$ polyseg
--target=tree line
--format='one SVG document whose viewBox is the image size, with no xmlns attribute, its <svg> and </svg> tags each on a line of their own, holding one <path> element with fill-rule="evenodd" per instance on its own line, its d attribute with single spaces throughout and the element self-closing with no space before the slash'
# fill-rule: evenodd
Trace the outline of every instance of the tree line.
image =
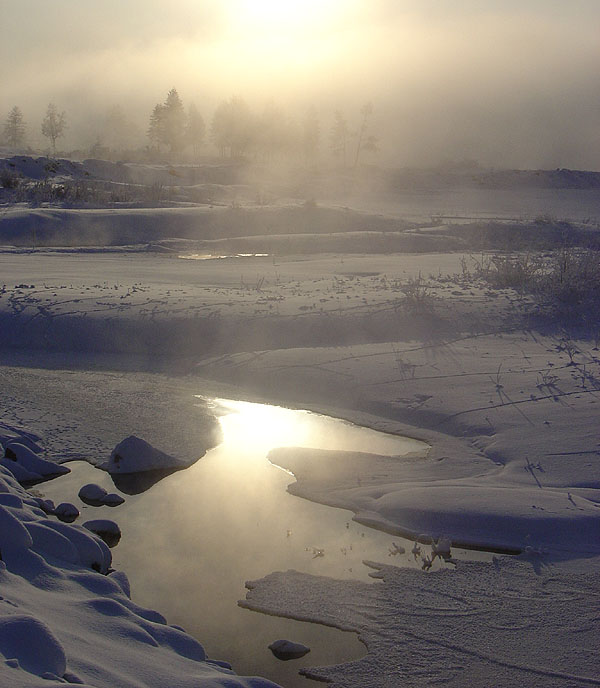
<svg viewBox="0 0 600 688">
<path fill-rule="evenodd" d="M 342 110 L 334 110 L 328 136 L 323 140 L 321 123 L 315 106 L 310 106 L 299 120 L 290 117 L 272 101 L 260 112 L 254 112 L 242 98 L 232 97 L 216 106 L 208 127 L 194 102 L 185 107 L 177 89 L 171 88 L 163 102 L 157 103 L 151 111 L 146 132 L 147 142 L 145 150 L 149 157 L 159 158 L 167 153 L 173 159 L 185 153 L 197 157 L 212 143 L 220 156 L 229 158 L 252 157 L 265 161 L 286 157 L 302 158 L 307 163 L 314 162 L 327 151 L 343 166 L 357 166 L 365 154 L 377 152 L 377 140 L 371 130 L 373 106 L 367 102 L 360 110 L 352 127 Z M 90 149 L 91 154 L 98 158 L 111 149 L 123 151 L 130 147 L 135 128 L 119 106 L 110 109 L 104 123 L 104 133 Z M 41 133 L 47 140 L 55 156 L 57 141 L 64 136 L 67 126 L 67 115 L 50 102 L 41 124 Z M 6 144 L 14 148 L 24 147 L 27 139 L 27 130 L 22 111 L 15 105 L 4 120 L 3 137 Z"/>
</svg>

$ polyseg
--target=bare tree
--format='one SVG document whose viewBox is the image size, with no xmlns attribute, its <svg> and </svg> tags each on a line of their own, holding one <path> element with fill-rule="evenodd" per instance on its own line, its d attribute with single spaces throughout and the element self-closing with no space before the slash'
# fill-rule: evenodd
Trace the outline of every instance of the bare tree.
<svg viewBox="0 0 600 688">
<path fill-rule="evenodd" d="M 9 113 L 4 124 L 4 137 L 9 146 L 16 147 L 20 146 L 24 143 L 25 135 L 25 126 L 22 112 L 18 106 L 14 106 Z"/>
<path fill-rule="evenodd" d="M 41 128 L 42 134 L 50 140 L 52 147 L 53 155 L 56 155 L 56 140 L 64 135 L 66 128 L 66 115 L 64 111 L 59 113 L 54 103 L 50 103 L 47 108 L 46 114 L 42 122 Z"/>
</svg>

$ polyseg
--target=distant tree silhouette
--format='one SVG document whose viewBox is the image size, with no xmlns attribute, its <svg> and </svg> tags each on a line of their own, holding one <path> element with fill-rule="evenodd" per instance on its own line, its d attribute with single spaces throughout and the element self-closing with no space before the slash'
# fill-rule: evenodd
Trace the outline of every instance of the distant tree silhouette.
<svg viewBox="0 0 600 688">
<path fill-rule="evenodd" d="M 194 103 L 190 103 L 188 110 L 185 128 L 185 140 L 187 144 L 192 146 L 194 154 L 198 154 L 200 147 L 204 144 L 205 130 L 206 129 L 204 120 L 197 109 Z"/>
<path fill-rule="evenodd" d="M 25 126 L 22 112 L 18 106 L 14 106 L 9 113 L 5 120 L 3 132 L 6 143 L 14 148 L 20 146 L 24 143 L 25 137 Z"/>
<path fill-rule="evenodd" d="M 358 165 L 360 155 L 363 150 L 374 152 L 378 150 L 376 137 L 368 134 L 369 121 L 373 111 L 373 107 L 371 102 L 367 102 L 361 109 L 360 112 L 362 117 L 359 129 L 354 164 L 355 170 Z"/>
<path fill-rule="evenodd" d="M 110 149 L 122 151 L 131 146 L 133 139 L 137 137 L 138 130 L 135 124 L 128 119 L 123 109 L 120 105 L 114 105 L 107 111 L 103 129 L 104 133 L 103 138 Z"/>
<path fill-rule="evenodd" d="M 285 152 L 291 148 L 293 144 L 293 129 L 292 124 L 288 119 L 282 109 L 271 101 L 266 107 L 258 119 L 256 126 L 255 136 L 257 149 L 266 159 L 270 159 Z"/>
<path fill-rule="evenodd" d="M 165 118 L 163 113 L 164 105 L 160 104 L 156 104 L 153 109 L 152 113 L 150 117 L 149 127 L 147 131 L 147 135 L 153 145 L 159 150 L 162 144 L 166 143 L 165 126 Z"/>
<path fill-rule="evenodd" d="M 302 149 L 304 157 L 307 162 L 315 159 L 317 155 L 318 151 L 320 136 L 319 122 L 317 116 L 317 112 L 315 106 L 310 106 L 306 113 L 305 117 L 302 124 Z"/>
<path fill-rule="evenodd" d="M 183 104 L 178 94 L 177 90 L 174 88 L 168 92 L 167 97 L 164 103 L 155 105 L 151 114 L 149 126 L 147 133 L 149 140 L 160 150 L 160 145 L 165 145 L 169 146 L 171 152 L 178 152 L 184 147 L 185 139 L 185 130 L 186 118 Z"/>
<path fill-rule="evenodd" d="M 46 113 L 41 125 L 41 133 L 51 141 L 53 155 L 56 155 L 56 141 L 63 136 L 67 126 L 65 112 L 58 112 L 55 103 L 49 103 Z"/>
<path fill-rule="evenodd" d="M 336 110 L 334 113 L 334 120 L 330 135 L 330 144 L 334 156 L 341 158 L 343 166 L 346 166 L 348 144 L 350 134 L 347 122 L 340 110 Z"/>
<path fill-rule="evenodd" d="M 255 132 L 254 118 L 245 102 L 241 98 L 233 97 L 226 101 L 221 102 L 213 116 L 211 126 L 211 138 L 219 150 L 222 156 L 236 157 L 245 154 L 249 149 L 253 141 Z"/>
<path fill-rule="evenodd" d="M 163 113 L 165 120 L 165 132 L 166 142 L 169 146 L 172 152 L 176 152 L 182 150 L 184 145 L 186 118 L 183 104 L 178 94 L 177 90 L 174 88 L 169 91 L 164 104 Z"/>
</svg>

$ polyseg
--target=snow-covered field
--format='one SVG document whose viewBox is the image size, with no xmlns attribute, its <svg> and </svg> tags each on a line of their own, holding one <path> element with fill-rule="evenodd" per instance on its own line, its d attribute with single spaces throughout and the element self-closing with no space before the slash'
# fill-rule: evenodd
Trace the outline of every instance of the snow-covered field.
<svg viewBox="0 0 600 688">
<path fill-rule="evenodd" d="M 559 320 L 527 293 L 492 286 L 468 271 L 471 251 L 504 248 L 550 253 L 566 235 L 587 246 L 598 246 L 598 189 L 560 189 L 548 213 L 577 222 L 533 218 L 543 210 L 546 191 L 506 190 L 489 205 L 489 214 L 506 222 L 478 227 L 435 222 L 425 214 L 386 205 L 384 215 L 374 215 L 376 199 L 362 196 L 354 211 L 321 203 L 316 211 L 297 202 L 257 208 L 193 205 L 164 208 L 32 208 L 13 203 L 0 208 L 0 257 L 0 334 L 3 413 L 6 441 L 37 436 L 40 456 L 55 462 L 78 457 L 101 465 L 119 441 L 136 434 L 186 466 L 218 441 L 214 419 L 190 400 L 194 393 L 261 400 L 317 410 L 379 429 L 425 440 L 431 448 L 427 456 L 401 460 L 354 451 L 274 449 L 269 458 L 294 473 L 293 494 L 353 511 L 359 522 L 428 543 L 444 535 L 455 544 L 521 553 L 518 562 L 500 556 L 495 563 L 460 563 L 455 571 L 421 572 L 375 563 L 377 584 L 332 580 L 288 571 L 251 583 L 246 606 L 357 631 L 370 652 L 356 663 L 308 671 L 339 686 L 430 685 L 433 681 L 457 685 L 597 686 L 600 664 L 597 646 L 600 544 L 599 432 L 600 362 L 597 313 Z M 3 605 L 0 630 L 1 677 L 9 685 L 45 685 L 77 675 L 90 686 L 200 685 L 237 685 L 215 665 L 204 662 L 201 649 L 188 637 L 130 601 L 121 588 L 122 575 L 106 575 L 109 553 L 92 534 L 42 513 L 3 469 Z M 37 632 L 48 651 L 35 656 L 14 634 Z M 197 254 L 232 255 L 266 253 L 209 260 L 183 259 Z M 478 200 L 459 214 L 472 217 L 485 214 Z M 263 685 L 258 680 L 234 679 L 241 685 Z M 89 563 L 100 563 L 101 572 L 89 571 Z M 131 667 L 117 678 L 121 661 Z"/>
</svg>

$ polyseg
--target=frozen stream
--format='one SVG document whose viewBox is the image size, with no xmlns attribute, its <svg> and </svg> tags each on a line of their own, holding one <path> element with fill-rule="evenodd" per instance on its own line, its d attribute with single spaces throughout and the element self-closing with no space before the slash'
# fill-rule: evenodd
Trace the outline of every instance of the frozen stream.
<svg viewBox="0 0 600 688">
<path fill-rule="evenodd" d="M 124 535 L 113 552 L 114 568 L 125 570 L 131 582 L 134 601 L 164 613 L 169 623 L 178 624 L 200 640 L 210 657 L 230 661 L 238 674 L 266 676 L 286 687 L 308 685 L 307 680 L 297 674 L 301 666 L 331 664 L 363 656 L 365 649 L 355 635 L 316 625 L 261 615 L 238 607 L 236 601 L 245 597 L 244 581 L 259 578 L 273 571 L 292 569 L 333 577 L 369 580 L 365 559 L 415 565 L 410 543 L 352 522 L 350 512 L 320 505 L 291 495 L 285 491 L 293 476 L 268 462 L 266 455 L 274 447 L 295 446 L 364 451 L 394 456 L 424 450 L 422 442 L 378 432 L 309 412 L 238 401 L 216 400 L 215 407 L 223 432 L 223 442 L 190 468 L 170 475 L 140 495 L 125 495 L 126 502 L 117 508 L 84 506 L 76 494 L 82 485 L 93 481 L 115 492 L 110 476 L 84 462 L 72 462 L 70 475 L 39 486 L 39 490 L 55 501 L 71 501 L 83 511 L 79 522 L 92 518 L 109 518 L 118 521 Z M 266 647 L 277 638 L 286 638 L 311 646 L 311 653 L 301 660 L 278 662 Z M 392 554 L 394 542 L 406 546 L 407 554 Z"/>
</svg>

